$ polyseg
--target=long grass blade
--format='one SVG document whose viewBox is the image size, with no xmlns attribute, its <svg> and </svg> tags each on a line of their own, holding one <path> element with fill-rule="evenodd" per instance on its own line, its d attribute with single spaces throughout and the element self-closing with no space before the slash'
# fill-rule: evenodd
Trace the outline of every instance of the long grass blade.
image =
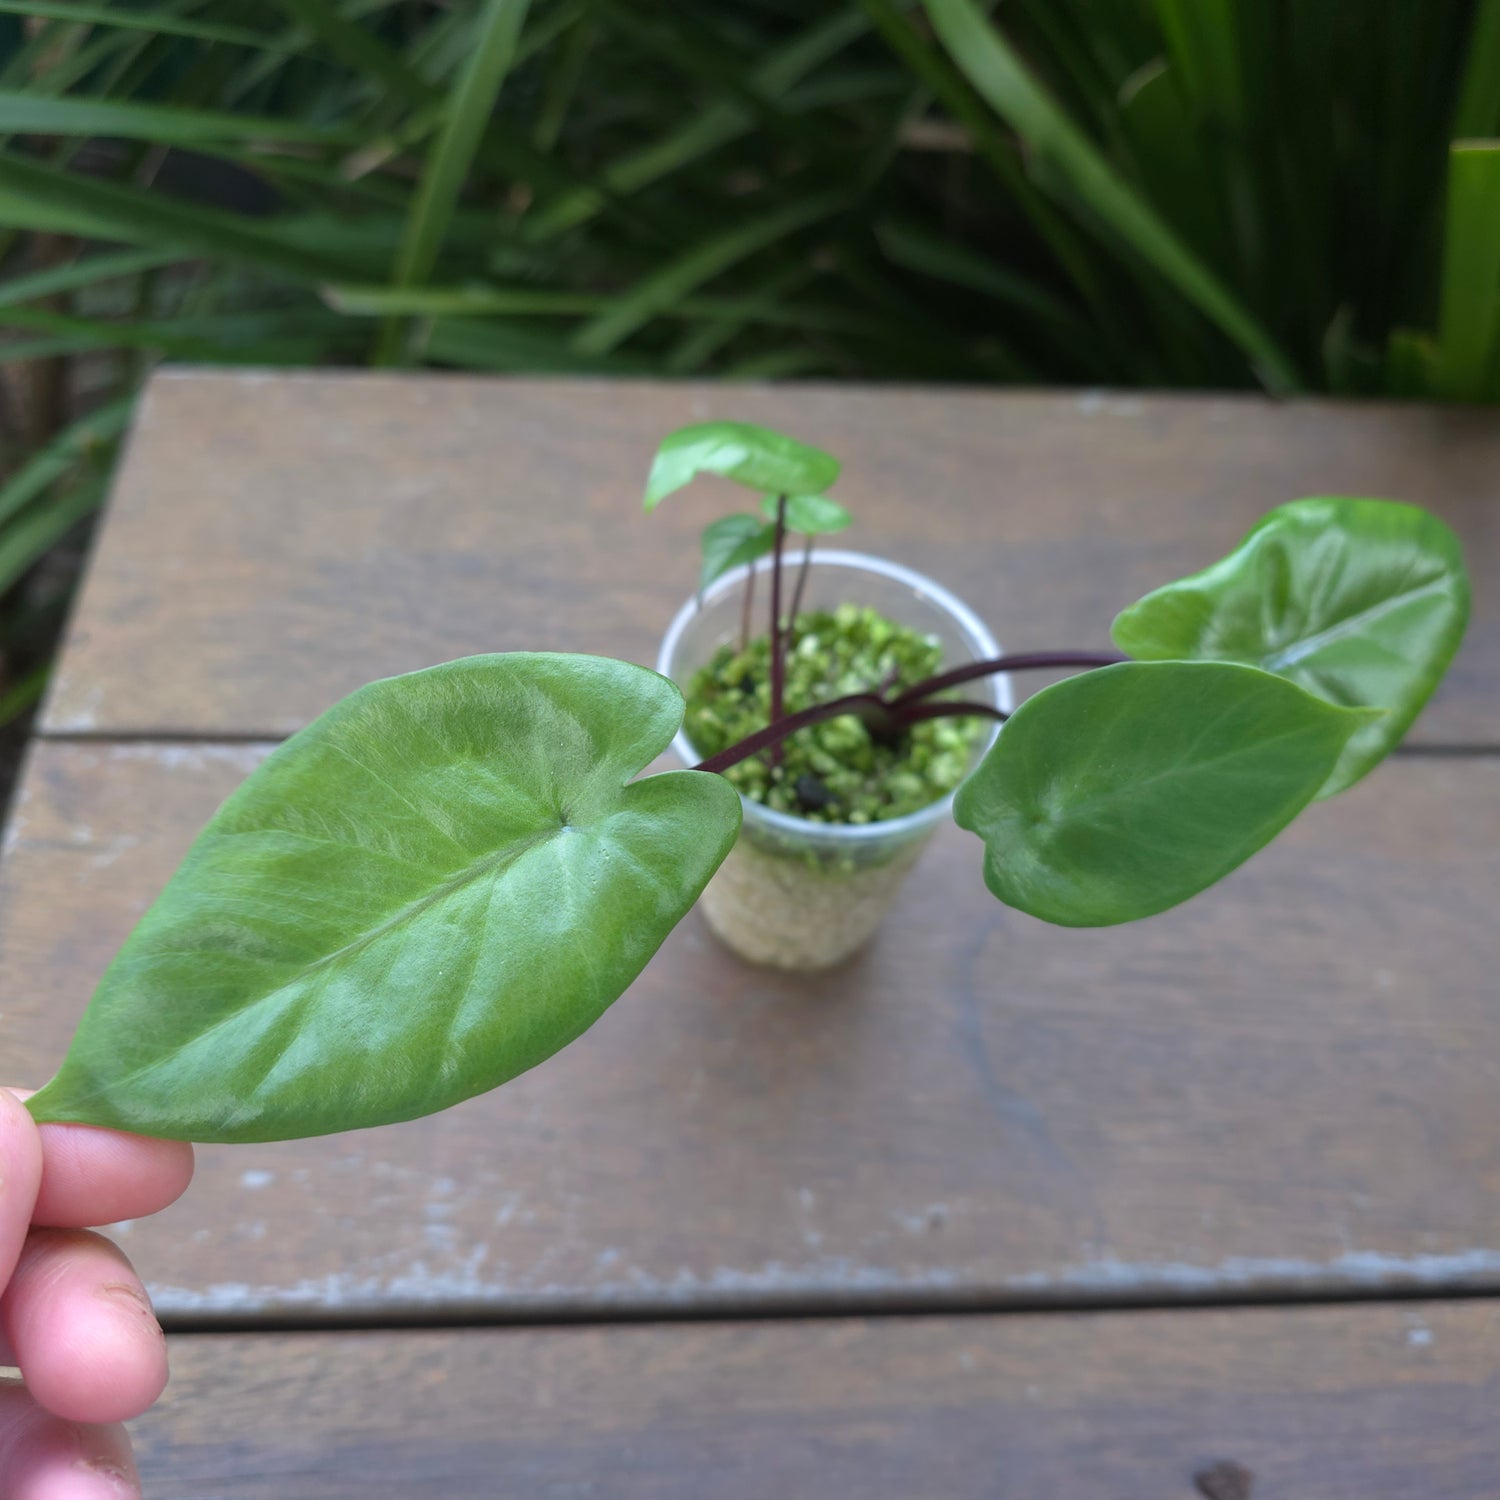
<svg viewBox="0 0 1500 1500">
<path fill-rule="evenodd" d="M 1052 292 L 1025 275 L 1008 268 L 998 257 L 989 256 L 910 220 L 884 218 L 875 225 L 876 240 L 887 257 L 901 267 L 981 293 L 1055 327 L 1086 335 L 1087 327 L 1072 308 Z"/>
<path fill-rule="evenodd" d="M 1236 0 L 1155 0 L 1155 8 L 1172 60 L 1188 95 L 1193 99 L 1203 117 L 1219 119 L 1232 128 L 1239 128 L 1244 118 L 1244 86 L 1237 44 Z"/>
<path fill-rule="evenodd" d="M 113 321 L 80 317 L 33 308 L 14 308 L 0 312 L 0 325 L 24 328 L 73 340 L 80 347 L 136 349 L 170 358 L 201 363 L 318 363 L 351 355 L 365 347 L 357 326 L 328 313 L 309 313 L 304 309 L 275 313 L 246 313 L 180 317 L 155 321 L 136 319 Z"/>
<path fill-rule="evenodd" d="M 9 521 L 83 459 L 96 455 L 99 449 L 119 436 L 128 424 L 135 403 L 133 397 L 109 403 L 71 424 L 34 455 L 0 488 L 0 527 Z"/>
<path fill-rule="evenodd" d="M 1500 134 L 1500 0 L 1478 0 L 1468 43 L 1468 53 L 1453 130 L 1455 139 L 1483 138 Z"/>
<path fill-rule="evenodd" d="M 391 281 L 399 287 L 425 283 L 434 267 L 441 242 L 456 209 L 471 162 L 512 61 L 528 6 L 528 0 L 488 0 L 476 23 L 472 54 L 453 89 L 445 125 L 427 156 Z M 389 361 L 399 347 L 400 325 L 388 324 L 382 340 L 380 358 Z"/>
<path fill-rule="evenodd" d="M 154 35 L 179 37 L 251 48 L 261 51 L 298 51 L 300 47 L 287 45 L 287 38 L 219 22 L 184 19 L 173 15 L 166 7 L 154 5 L 148 9 L 133 10 L 121 5 L 96 5 L 67 0 L 0 0 L 0 14 L 11 14 L 40 19 L 52 19 L 76 25 L 96 25 L 148 31 Z"/>
<path fill-rule="evenodd" d="M 986 110 L 964 77 L 947 57 L 922 36 L 896 0 L 860 0 L 887 43 L 959 123 L 980 154 L 1090 306 L 1101 330 L 1118 341 L 1124 333 L 1106 288 L 1081 237 L 1034 187 L 1022 166 L 1018 150 Z"/>
<path fill-rule="evenodd" d="M 617 306 L 583 326 L 574 337 L 574 347 L 584 355 L 606 354 L 644 325 L 696 289 L 752 255 L 847 206 L 848 200 L 843 194 L 823 194 L 712 236 L 656 270 L 619 298 Z"/>
<path fill-rule="evenodd" d="M 569 111 L 577 93 L 590 52 L 596 40 L 596 30 L 590 18 L 576 23 L 560 43 L 558 52 L 553 60 L 532 134 L 532 144 L 539 152 L 551 152 L 556 146 Z"/>
<path fill-rule="evenodd" d="M 347 144 L 354 138 L 348 128 L 285 118 L 259 118 L 159 105 L 77 97 L 50 98 L 23 91 L 4 90 L 0 92 L 0 132 L 53 136 L 107 137 L 145 140 L 160 144 L 198 146 L 218 142 Z"/>
<path fill-rule="evenodd" d="M 92 352 L 112 348 L 114 344 L 113 337 L 102 335 L 98 337 L 75 336 L 19 340 L 14 341 L 0 340 L 0 366 L 13 365 L 57 356 Z"/>
<path fill-rule="evenodd" d="M 1264 381 L 1275 390 L 1295 390 L 1303 383 L 1294 363 L 1263 325 L 1140 196 L 1112 170 L 1107 161 L 1030 74 L 972 0 L 927 0 L 927 10 L 947 51 L 975 87 L 1039 154 L 1047 159 L 1088 206 L 1244 351 Z"/>
<path fill-rule="evenodd" d="M 86 238 L 180 250 L 253 266 L 292 279 L 317 283 L 343 279 L 344 268 L 340 263 L 299 248 L 293 241 L 278 234 L 274 223 L 256 221 L 187 204 L 137 188 L 91 179 L 10 153 L 0 152 L 0 227 L 78 235 Z"/>
<path fill-rule="evenodd" d="M 4 594 L 79 522 L 98 508 L 106 493 L 107 481 L 103 476 L 83 479 L 47 503 L 31 506 L 0 531 L 0 595 Z"/>
<path fill-rule="evenodd" d="M 120 252 L 85 255 L 69 263 L 0 280 L 0 308 L 70 292 L 111 280 L 141 274 L 178 262 L 183 258 L 179 252 L 150 249 L 139 249 Z"/>
<path fill-rule="evenodd" d="M 596 356 L 579 353 L 565 336 L 483 319 L 437 319 L 428 326 L 418 351 L 430 362 L 462 368 L 508 372 L 535 372 L 565 374 L 634 374 L 647 372 L 651 367 L 648 361 L 620 352 Z"/>
<path fill-rule="evenodd" d="M 44 694 L 51 675 L 51 663 L 45 663 L 22 677 L 0 695 L 0 727 L 8 725 L 20 718 L 37 704 Z"/>
<path fill-rule="evenodd" d="M 1457 399 L 1481 399 L 1500 340 L 1500 141 L 1460 142 L 1451 147 L 1441 295 L 1439 354 L 1443 393 Z"/>
<path fill-rule="evenodd" d="M 409 102 L 422 102 L 428 95 L 428 85 L 368 27 L 363 26 L 328 0 L 277 0 L 283 10 L 309 34 L 323 43 L 334 56 L 358 73 L 370 76 Z"/>
<path fill-rule="evenodd" d="M 665 366 L 667 372 L 674 375 L 694 374 L 756 321 L 784 306 L 789 298 L 812 281 L 818 274 L 814 267 L 804 262 L 795 262 L 766 281 L 760 288 L 743 299 L 746 305 L 743 314 L 706 320 L 689 329 L 669 352 Z"/>
<path fill-rule="evenodd" d="M 754 129 L 755 115 L 741 103 L 719 100 L 654 141 L 621 156 L 601 170 L 599 187 L 579 187 L 539 205 L 525 220 L 524 231 L 529 240 L 540 243 L 588 221 L 607 207 L 613 197 L 626 197 L 668 177 Z M 748 74 L 748 88 L 771 101 L 781 98 L 816 67 L 843 49 L 868 30 L 868 22 L 853 8 L 837 14 L 776 50 Z"/>
<path fill-rule="evenodd" d="M 428 318 L 601 316 L 618 310 L 622 294 L 557 291 L 525 287 L 400 288 L 346 285 L 323 288 L 323 299 L 330 308 L 349 317 L 424 317 Z M 737 297 L 685 296 L 662 308 L 659 315 L 688 321 L 723 320 L 824 331 L 840 331 L 879 335 L 880 323 L 844 307 L 788 303 L 789 284 L 785 283 L 776 299 L 760 295 Z M 815 273 L 800 265 L 794 269 L 803 280 Z"/>
<path fill-rule="evenodd" d="M 1384 389 L 1393 395 L 1410 399 L 1430 398 L 1439 393 L 1439 355 L 1435 340 L 1425 334 L 1406 328 L 1399 327 L 1391 331 L 1387 346 L 1384 376 Z"/>
<path fill-rule="evenodd" d="M 1156 59 L 1128 77 L 1119 94 L 1119 118 L 1136 164 L 1136 176 L 1148 197 L 1174 227 L 1209 262 L 1226 271 L 1236 265 L 1235 250 L 1215 171 L 1204 148 L 1203 130 L 1173 67 L 1163 59 Z"/>
</svg>

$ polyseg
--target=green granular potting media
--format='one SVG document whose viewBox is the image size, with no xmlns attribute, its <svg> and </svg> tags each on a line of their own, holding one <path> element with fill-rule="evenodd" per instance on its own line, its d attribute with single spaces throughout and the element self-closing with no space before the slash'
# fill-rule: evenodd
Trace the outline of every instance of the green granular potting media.
<svg viewBox="0 0 1500 1500">
<path fill-rule="evenodd" d="M 784 740 L 780 766 L 771 768 L 768 751 L 731 767 L 724 775 L 743 795 L 778 811 L 825 824 L 865 824 L 903 817 L 955 790 L 969 769 L 973 746 L 985 731 L 986 721 L 975 717 L 929 719 L 914 725 L 893 744 L 873 739 L 863 722 L 851 713 L 808 727 Z M 805 612 L 793 622 L 783 698 L 786 714 L 846 694 L 871 691 L 888 684 L 897 692 L 935 674 L 941 667 L 941 646 L 935 638 L 893 622 L 871 607 L 843 604 L 833 611 Z M 770 700 L 769 636 L 761 635 L 742 652 L 734 642 L 722 646 L 689 683 L 685 724 L 687 736 L 704 759 L 767 726 Z"/>
</svg>

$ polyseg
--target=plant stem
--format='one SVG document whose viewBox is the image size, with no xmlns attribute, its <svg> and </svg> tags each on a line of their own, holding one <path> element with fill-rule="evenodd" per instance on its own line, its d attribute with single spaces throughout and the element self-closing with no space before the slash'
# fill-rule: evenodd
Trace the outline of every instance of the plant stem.
<svg viewBox="0 0 1500 1500">
<path fill-rule="evenodd" d="M 897 721 L 903 729 L 918 722 L 948 717 L 986 717 L 1002 722 L 1008 718 L 1009 714 L 991 704 L 975 700 L 941 700 L 937 702 L 916 702 L 900 708 L 892 708 Z"/>
<path fill-rule="evenodd" d="M 784 739 L 802 729 L 842 714 L 865 711 L 873 717 L 889 718 L 889 709 L 878 694 L 871 692 L 848 695 L 824 701 L 773 722 L 699 763 L 694 770 L 720 773 L 766 749 L 778 746 Z"/>
<path fill-rule="evenodd" d="M 888 686 L 831 699 L 784 716 L 780 713 L 780 680 L 776 671 L 775 638 L 773 634 L 772 716 L 770 724 L 700 762 L 694 769 L 719 774 L 766 749 L 772 752 L 772 765 L 778 763 L 781 743 L 799 730 L 846 713 L 858 713 L 874 737 L 892 739 L 914 723 L 944 717 L 982 716 L 1002 720 L 1009 716 L 992 705 L 968 700 L 922 701 L 953 686 L 1003 672 L 1074 667 L 1088 669 L 1117 664 L 1130 659 L 1115 652 L 1052 652 L 1024 653 L 983 660 L 928 678 L 892 699 L 887 697 Z M 779 587 L 773 565 L 773 624 L 778 621 Z"/>
<path fill-rule="evenodd" d="M 806 538 L 800 566 L 789 614 L 789 628 L 794 626 L 797 618 L 801 611 L 801 604 L 810 566 L 814 543 L 814 537 L 810 532 Z"/>
<path fill-rule="evenodd" d="M 742 655 L 748 650 L 750 638 L 750 630 L 756 571 L 752 563 L 749 567 L 747 574 L 744 599 L 742 606 L 739 650 Z"/>
<path fill-rule="evenodd" d="M 782 557 L 786 528 L 785 524 L 787 497 L 784 493 L 778 497 L 773 552 L 771 591 L 770 676 L 770 720 L 773 725 L 783 719 L 785 670 L 781 624 L 781 603 Z M 781 758 L 781 741 L 779 737 L 772 749 L 771 763 L 773 767 L 779 765 Z"/>
<path fill-rule="evenodd" d="M 891 700 L 891 706 L 897 708 L 962 684 L 1007 671 L 1079 668 L 1095 668 L 1122 663 L 1130 659 L 1118 652 L 1068 652 L 1064 651 L 1017 654 L 976 661 L 934 676 L 915 685 Z"/>
</svg>

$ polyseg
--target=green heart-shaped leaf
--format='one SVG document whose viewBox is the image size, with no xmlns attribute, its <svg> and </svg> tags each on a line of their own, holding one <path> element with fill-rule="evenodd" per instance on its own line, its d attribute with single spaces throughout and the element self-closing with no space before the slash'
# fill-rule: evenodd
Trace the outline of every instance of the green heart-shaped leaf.
<svg viewBox="0 0 1500 1500">
<path fill-rule="evenodd" d="M 1397 744 L 1439 682 L 1461 641 L 1469 611 L 1469 588 L 1458 540 L 1445 524 L 1416 506 L 1370 499 L 1310 498 L 1271 510 L 1233 553 L 1201 572 L 1155 591 L 1118 615 L 1111 634 L 1119 648 L 1139 660 L 1196 659 L 1243 662 L 1286 677 L 1334 704 L 1386 710 L 1354 735 L 1319 795 L 1330 796 L 1362 777 Z"/>
<path fill-rule="evenodd" d="M 823 535 L 836 533 L 845 529 L 852 523 L 852 517 L 846 508 L 826 495 L 808 494 L 787 495 L 786 525 L 789 531 L 804 535 Z M 773 523 L 776 519 L 780 495 L 770 492 L 762 497 L 761 508 L 762 514 Z"/>
<path fill-rule="evenodd" d="M 774 549 L 775 527 L 748 513 L 740 513 L 720 518 L 709 524 L 702 533 L 702 561 L 699 580 L 700 592 L 729 570 L 769 554 Z"/>
<path fill-rule="evenodd" d="M 651 512 L 663 498 L 688 484 L 698 473 L 716 474 L 755 489 L 783 494 L 823 491 L 834 483 L 842 466 L 831 455 L 772 430 L 752 424 L 726 421 L 692 425 L 669 434 L 662 442 L 653 462 L 644 498 L 644 508 Z"/>
<path fill-rule="evenodd" d="M 1263 846 L 1313 799 L 1349 739 L 1372 715 L 1364 711 L 1337 708 L 1280 677 L 1248 666 L 1215 663 L 1121 663 L 1051 685 L 1021 705 L 954 800 L 955 821 L 985 839 L 985 883 L 1002 902 L 1054 923 L 1071 926 L 1113 925 L 1158 913 L 1207 888 Z"/>
<path fill-rule="evenodd" d="M 624 991 L 697 896 L 736 838 L 739 798 L 722 778 L 685 770 L 629 781 L 672 740 L 684 708 L 676 686 L 646 669 L 594 657 L 517 654 L 470 658 L 361 688 L 278 749 L 219 810 L 105 975 L 57 1077 L 29 1101 L 38 1120 L 84 1122 L 197 1141 L 257 1141 L 326 1133 L 417 1117 L 496 1086 L 540 1062 L 583 1032 Z"/>
</svg>

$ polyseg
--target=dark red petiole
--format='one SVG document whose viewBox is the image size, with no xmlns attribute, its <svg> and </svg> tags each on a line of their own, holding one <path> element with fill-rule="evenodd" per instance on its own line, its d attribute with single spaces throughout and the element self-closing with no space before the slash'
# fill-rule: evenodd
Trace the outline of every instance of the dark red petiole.
<svg viewBox="0 0 1500 1500">
<path fill-rule="evenodd" d="M 699 763 L 694 769 L 718 774 L 765 750 L 772 750 L 771 764 L 777 764 L 780 744 L 800 730 L 849 712 L 860 715 L 876 738 L 892 739 L 914 723 L 945 717 L 983 716 L 1003 721 L 1009 715 L 990 704 L 969 700 L 928 701 L 935 693 L 1000 672 L 1070 668 L 1092 669 L 1116 664 L 1130 659 L 1114 652 L 1048 652 L 1016 654 L 975 662 L 926 679 L 893 698 L 887 697 L 889 683 L 876 690 L 832 699 L 784 716 L 780 712 L 783 681 L 779 656 L 779 563 L 785 504 L 784 496 L 780 504 L 776 559 L 773 565 L 772 720 L 768 725 Z"/>
</svg>

